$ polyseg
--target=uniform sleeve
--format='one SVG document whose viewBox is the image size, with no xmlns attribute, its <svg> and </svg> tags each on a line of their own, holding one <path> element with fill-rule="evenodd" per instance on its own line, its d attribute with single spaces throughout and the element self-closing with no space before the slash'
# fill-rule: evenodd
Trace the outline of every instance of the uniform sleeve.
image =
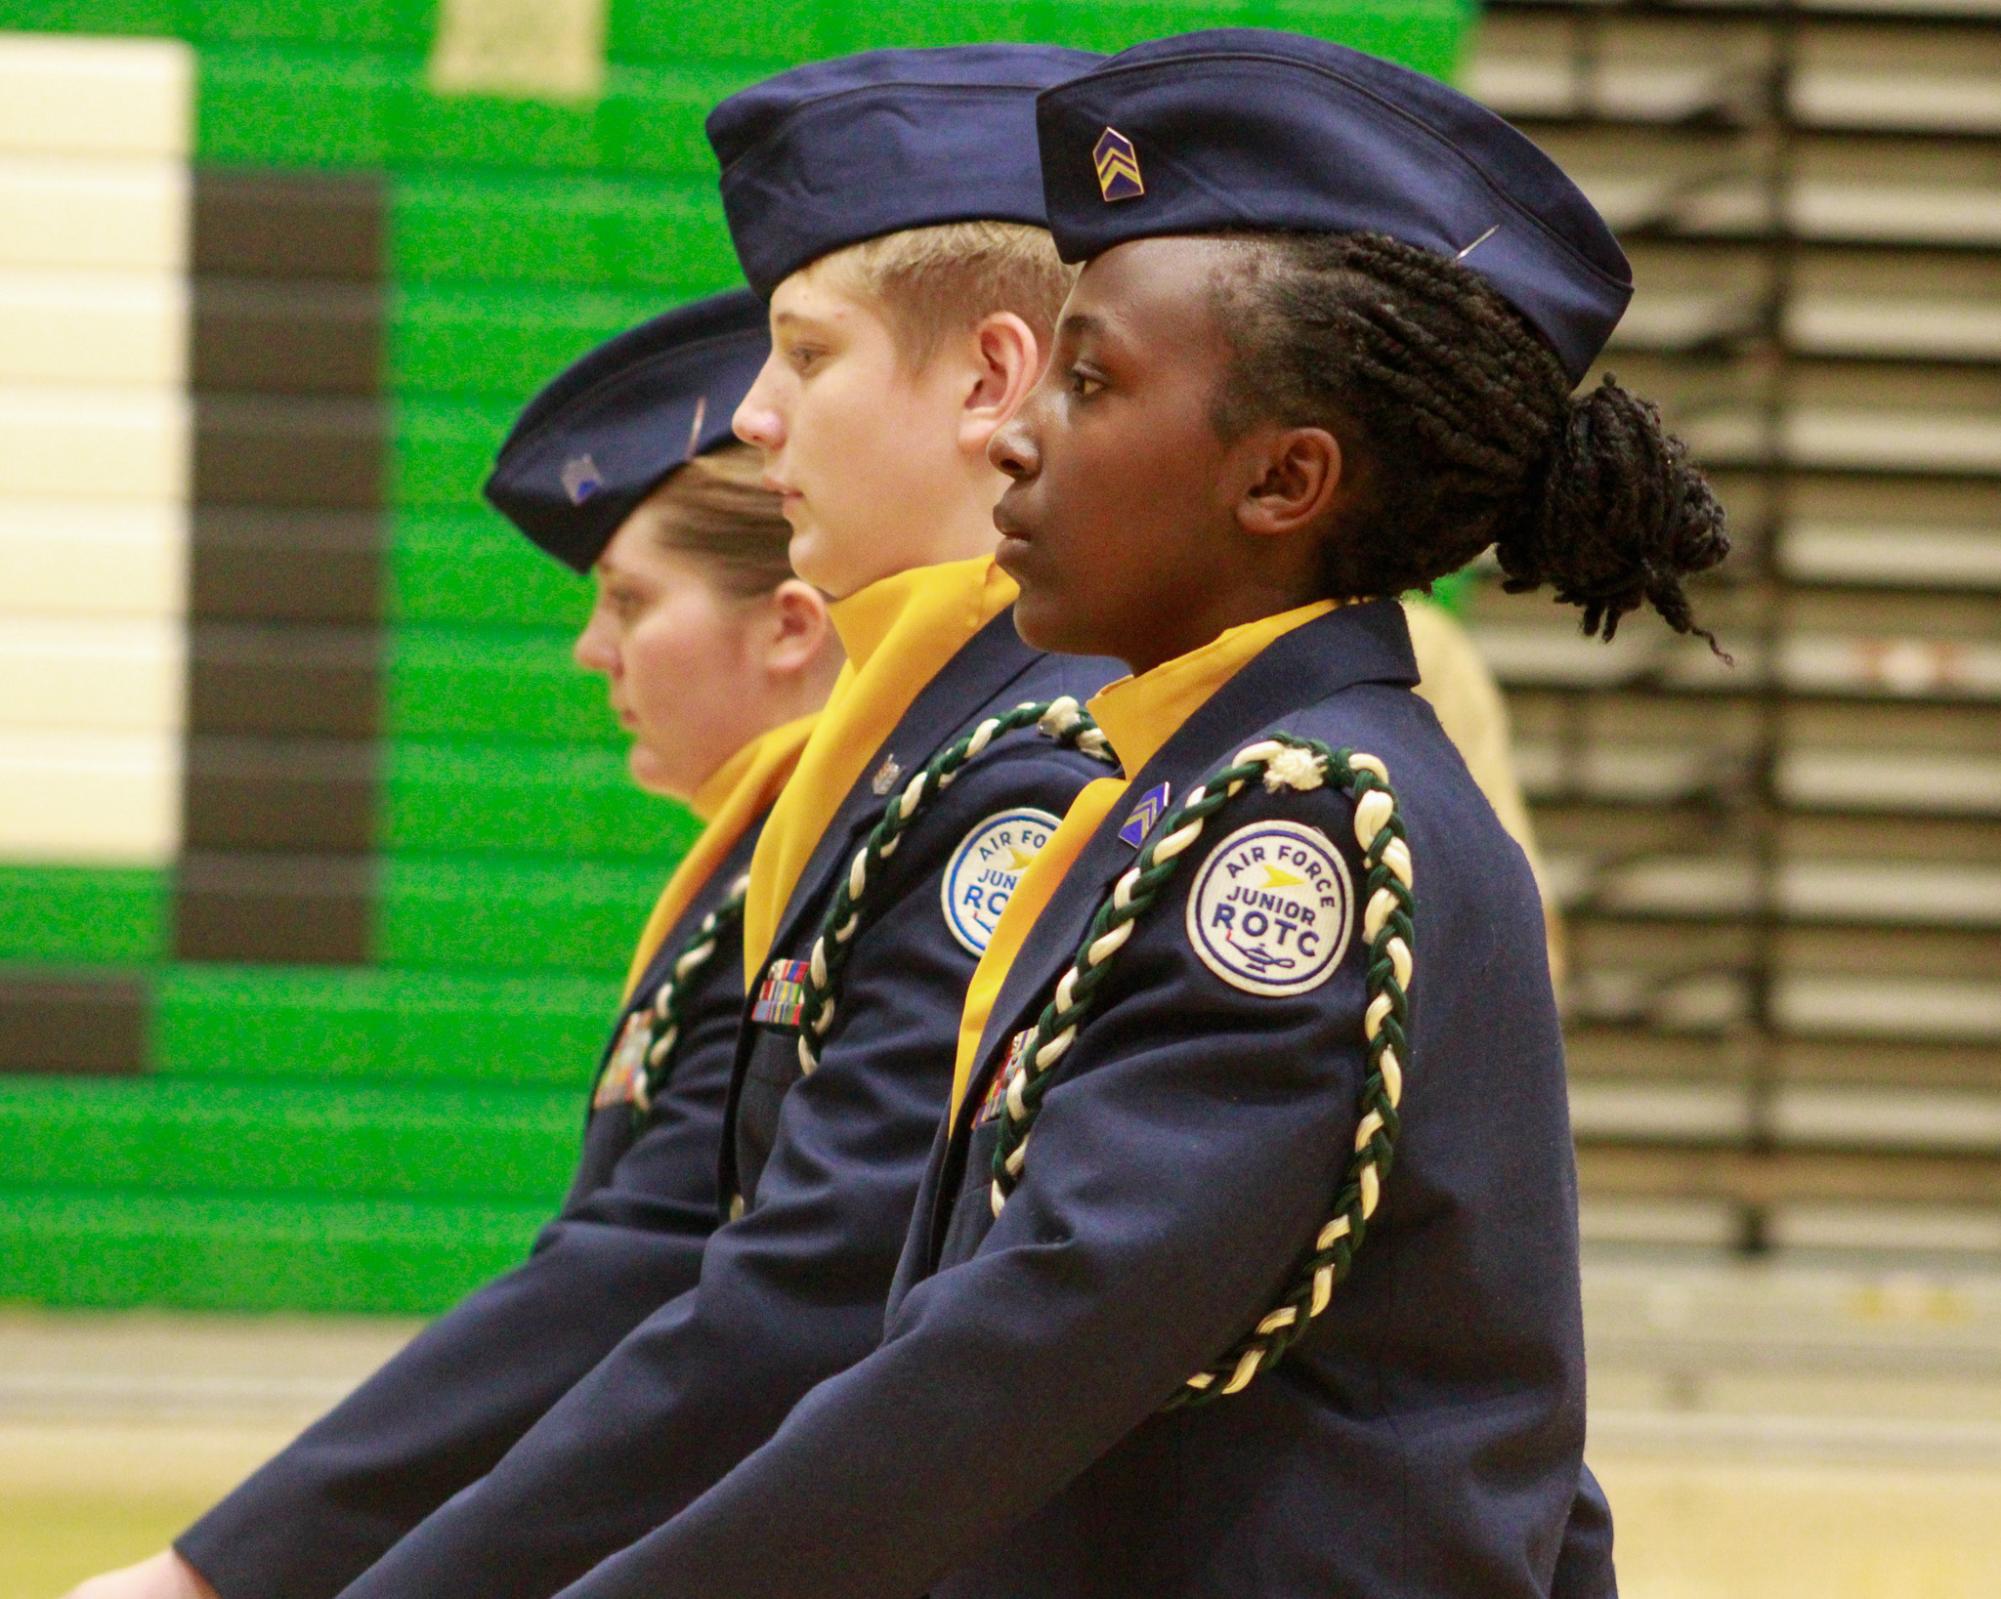
<svg viewBox="0 0 2001 1599">
<path fill-rule="evenodd" d="M 1357 938 L 1323 985 L 1298 997 L 1265 997 L 1228 984 L 1193 957 L 1184 915 L 1193 862 L 1132 941 L 1034 1127 L 1023 1181 L 974 1255 L 921 1283 L 899 1307 L 882 1347 L 863 1364 L 814 1390 L 769 1443 L 679 1517 L 564 1592 L 563 1599 L 748 1599 L 812 1593 L 816 1599 L 910 1599 L 1000 1537 L 1161 1407 L 1188 1377 L 1220 1356 L 1268 1310 L 1325 1218 L 1346 1168 L 1362 1075 L 1363 966 Z M 1285 807 L 1340 839 L 1350 825 L 1344 801 L 1321 793 Z M 985 1204 L 985 1169 L 972 1169 L 959 1205 Z"/>
<path fill-rule="evenodd" d="M 1618 1599 L 1613 1554 L 1613 1530 L 1611 1513 L 1604 1491 L 1587 1465 L 1581 1468 L 1579 1488 L 1566 1524 L 1551 1591 L 1553 1599 Z"/>
<path fill-rule="evenodd" d="M 649 1313 L 693 1285 L 705 1241 L 717 1224 L 716 1153 L 739 1012 L 736 985 L 728 979 L 707 988 L 652 1120 L 600 1185 L 573 1201 L 539 1236 L 530 1260 L 453 1308 L 181 1536 L 175 1547 L 227 1599 L 318 1599 L 336 1594 L 442 1503 L 490 1469 L 533 1423 Z"/>
<path fill-rule="evenodd" d="M 766 1439 L 813 1385 L 861 1360 L 880 1342 L 886 1296 L 949 1090 L 958 1013 L 974 958 L 946 933 L 940 895 L 945 860 L 972 825 L 999 810 L 1028 804 L 1061 815 L 1078 789 L 1101 770 L 1080 757 L 1035 752 L 968 767 L 944 802 L 905 837 L 882 882 L 883 897 L 856 945 L 838 1015 L 816 1071 L 788 1091 L 750 1212 L 711 1238 L 696 1289 L 654 1314 L 561 1401 L 480 1483 L 432 1517 L 349 1589 L 349 1599 L 541 1599 L 672 1516 Z"/>
</svg>

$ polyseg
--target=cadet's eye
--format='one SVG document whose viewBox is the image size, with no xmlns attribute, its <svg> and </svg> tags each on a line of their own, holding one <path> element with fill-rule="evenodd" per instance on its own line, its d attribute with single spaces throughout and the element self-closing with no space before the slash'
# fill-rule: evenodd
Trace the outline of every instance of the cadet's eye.
<svg viewBox="0 0 2001 1599">
<path fill-rule="evenodd" d="M 795 372 L 803 376 L 820 360 L 824 352 L 817 348 L 809 345 L 793 345 L 788 348 L 787 357 Z"/>
<path fill-rule="evenodd" d="M 625 585 L 615 585 L 607 590 L 605 597 L 614 615 L 623 620 L 629 620 L 643 608 L 644 598 L 638 591 Z"/>
<path fill-rule="evenodd" d="M 1091 398 L 1105 387 L 1105 381 L 1095 373 L 1081 366 L 1072 366 L 1066 374 L 1066 385 L 1070 393 L 1080 398 Z"/>
</svg>

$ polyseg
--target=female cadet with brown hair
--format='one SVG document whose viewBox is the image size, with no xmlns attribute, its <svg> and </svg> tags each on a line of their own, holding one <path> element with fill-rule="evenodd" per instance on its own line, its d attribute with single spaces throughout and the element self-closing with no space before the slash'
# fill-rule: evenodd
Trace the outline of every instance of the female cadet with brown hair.
<svg viewBox="0 0 2001 1599">
<path fill-rule="evenodd" d="M 1548 586 L 1604 636 L 1642 605 L 1699 634 L 1682 581 L 1726 555 L 1719 505 L 1649 405 L 1610 382 L 1573 397 L 1631 295 L 1624 254 L 1587 201 L 1545 155 L 1488 111 L 1428 78 L 1315 39 L 1238 29 L 1141 45 L 1039 98 L 1049 221 L 1065 259 L 1085 260 L 1042 381 L 991 451 L 1014 481 L 995 512 L 1023 636 L 1046 648 L 1118 655 L 1135 671 L 1091 702 L 1128 775 L 1091 784 L 1018 886 L 968 991 L 951 1116 L 934 1151 L 877 1353 L 809 1394 L 767 1445 L 668 1525 L 564 1591 L 564 1599 L 813 1595 L 815 1599 L 1323 1599 L 1330 1594 L 1505 1598 L 1612 1591 L 1603 1507 L 1583 1470 L 1584 1386 L 1575 1203 L 1563 1060 L 1532 876 L 1421 699 L 1398 595 L 1496 548 L 1511 587 Z"/>
<path fill-rule="evenodd" d="M 766 814 L 791 771 L 841 660 L 821 595 L 790 573 L 790 530 L 755 453 L 731 439 L 731 417 L 769 352 L 764 304 L 742 291 L 676 310 L 617 337 L 559 376 L 528 407 L 503 446 L 486 494 L 544 552 L 596 579 L 596 602 L 574 648 L 579 664 L 604 677 L 641 788 L 688 804 L 705 826 L 669 881 L 640 938 L 618 1023 L 597 1068 L 579 1166 L 560 1215 L 541 1232 L 529 1261 L 459 1304 L 151 1561 L 86 1583 L 74 1599 L 307 1598 L 336 1594 L 418 1522 L 477 1477 L 646 1315 L 693 1284 L 706 1238 L 719 1223 L 717 1151 L 742 999 L 741 882 Z"/>
</svg>

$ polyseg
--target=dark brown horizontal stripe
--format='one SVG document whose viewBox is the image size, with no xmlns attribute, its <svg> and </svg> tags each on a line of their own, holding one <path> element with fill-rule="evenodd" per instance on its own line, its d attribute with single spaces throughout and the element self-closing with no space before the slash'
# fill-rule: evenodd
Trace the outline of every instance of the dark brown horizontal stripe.
<svg viewBox="0 0 2001 1599">
<path fill-rule="evenodd" d="M 377 285 L 310 280 L 287 282 L 208 278 L 196 280 L 193 291 L 192 382 L 196 391 L 373 395 L 382 386 L 385 342 L 383 292 Z"/>
<path fill-rule="evenodd" d="M 174 951 L 178 960 L 354 965 L 368 962 L 374 865 L 360 857 L 190 852 L 179 863 Z"/>
<path fill-rule="evenodd" d="M 386 403 L 371 398 L 328 398 L 247 394 L 199 395 L 194 396 L 193 502 L 197 505 L 258 506 L 312 510 L 377 508 L 384 504 L 391 421 Z"/>
<path fill-rule="evenodd" d="M 188 849 L 232 849 L 365 854 L 374 847 L 374 801 L 378 747 L 374 742 L 289 739 L 204 739 L 189 750 L 183 826 Z"/>
<path fill-rule="evenodd" d="M 194 628 L 189 671 L 188 737 L 195 742 L 209 735 L 272 734 L 324 735 L 362 739 L 377 737 L 381 727 L 380 634 L 367 630 L 318 627 L 205 623 Z"/>
<path fill-rule="evenodd" d="M 337 278 L 365 282 L 379 281 L 386 275 L 388 178 L 379 174 L 340 175 L 245 171 L 197 167 L 193 178 L 193 271 L 263 277 Z"/>
<path fill-rule="evenodd" d="M 248 507 L 197 507 L 193 515 L 190 614 L 194 620 L 380 624 L 384 613 L 384 550 L 389 536 L 386 514 L 372 511 L 335 512 L 270 510 Z"/>
<path fill-rule="evenodd" d="M 174 950 L 182 960 L 364 965 L 369 958 L 382 684 L 385 499 L 393 440 L 385 384 L 386 176 L 204 170 L 194 176 L 190 369 L 194 394 L 192 623 L 183 786 L 185 847 L 176 882 Z"/>
<path fill-rule="evenodd" d="M 147 990 L 137 978 L 78 974 L 59 976 L 26 975 L 0 972 L 0 1072 L 93 1075 L 137 1075 L 147 1068 Z"/>
</svg>

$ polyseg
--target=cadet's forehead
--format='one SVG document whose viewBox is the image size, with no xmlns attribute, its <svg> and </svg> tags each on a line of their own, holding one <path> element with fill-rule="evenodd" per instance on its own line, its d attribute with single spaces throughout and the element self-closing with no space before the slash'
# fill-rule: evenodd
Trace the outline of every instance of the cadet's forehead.
<svg viewBox="0 0 2001 1599">
<path fill-rule="evenodd" d="M 1100 334 L 1115 338 L 1158 337 L 1165 333 L 1184 340 L 1209 341 L 1221 336 L 1215 320 L 1216 290 L 1220 275 L 1236 269 L 1237 248 L 1222 240 L 1188 236 L 1136 239 L 1116 246 L 1093 259 L 1080 274 L 1063 312 L 1062 330 L 1075 335 Z"/>
</svg>

